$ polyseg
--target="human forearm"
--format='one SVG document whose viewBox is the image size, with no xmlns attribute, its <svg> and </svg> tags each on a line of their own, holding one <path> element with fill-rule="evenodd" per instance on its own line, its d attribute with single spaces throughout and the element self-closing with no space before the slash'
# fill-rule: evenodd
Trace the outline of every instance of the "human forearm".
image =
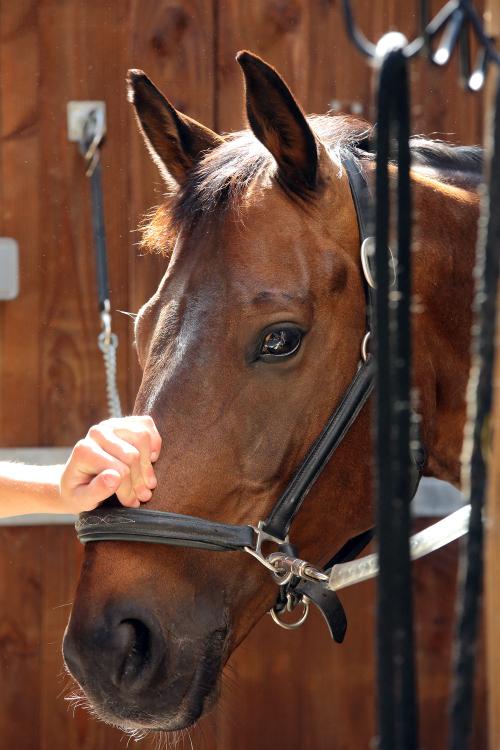
<svg viewBox="0 0 500 750">
<path fill-rule="evenodd" d="M 7 462 L 0 462 L 0 517 L 37 513 L 67 513 L 61 502 L 59 483 L 64 466 L 55 465 L 49 466 L 36 466 Z"/>
<path fill-rule="evenodd" d="M 158 457 L 161 447 L 161 438 L 150 416 L 132 416 L 118 419 L 107 420 L 90 428 L 87 436 L 76 444 L 65 466 L 35 466 L 16 463 L 0 462 L 0 517 L 37 513 L 69 513 L 74 514 L 93 509 L 100 503 L 114 494 L 122 504 L 131 507 L 139 507 L 141 503 L 149 500 L 156 485 L 156 479 L 152 464 Z"/>
</svg>

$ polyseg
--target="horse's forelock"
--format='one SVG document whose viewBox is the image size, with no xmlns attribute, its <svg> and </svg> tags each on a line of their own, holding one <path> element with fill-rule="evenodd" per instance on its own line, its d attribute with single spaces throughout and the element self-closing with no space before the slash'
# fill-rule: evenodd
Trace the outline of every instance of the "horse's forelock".
<svg viewBox="0 0 500 750">
<path fill-rule="evenodd" d="M 205 153 L 189 175 L 183 187 L 175 193 L 168 193 L 163 203 L 146 216 L 141 226 L 142 234 L 141 246 L 144 250 L 168 256 L 172 249 L 175 237 L 180 229 L 191 230 L 197 224 L 205 220 L 211 222 L 217 217 L 237 209 L 248 190 L 260 180 L 272 178 L 276 171 L 276 164 L 271 154 L 248 129 L 227 135 L 221 145 Z M 322 115 L 309 117 L 308 121 L 320 141 L 328 148 L 339 153 L 358 144 L 361 138 L 366 137 L 371 127 L 363 121 L 351 117 Z M 296 197 L 304 201 L 310 200 L 312 196 L 301 193 L 298 185 Z"/>
</svg>

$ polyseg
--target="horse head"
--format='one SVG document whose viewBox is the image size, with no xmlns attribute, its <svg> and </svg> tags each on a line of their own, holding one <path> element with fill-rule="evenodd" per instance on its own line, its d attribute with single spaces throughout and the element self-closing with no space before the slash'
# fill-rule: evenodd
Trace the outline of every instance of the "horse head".
<svg viewBox="0 0 500 750">
<path fill-rule="evenodd" d="M 163 450 L 155 468 L 159 484 L 148 507 L 235 524 L 255 524 L 266 517 L 356 372 L 367 319 L 356 215 L 342 160 L 347 151 L 352 156 L 368 131 L 365 123 L 339 116 L 307 118 L 276 70 L 246 51 L 238 56 L 244 75 L 249 129 L 223 138 L 177 110 L 141 71 L 129 72 L 129 93 L 144 139 L 167 184 L 167 194 L 145 229 L 145 245 L 168 256 L 166 271 L 155 294 L 139 311 L 134 330 L 143 376 L 134 411 L 152 415 L 163 437 Z M 221 671 L 231 652 L 275 601 L 276 587 L 268 572 L 246 554 L 110 541 L 87 545 L 82 572 L 64 644 L 66 662 L 99 716 L 126 729 L 179 729 L 190 724 L 215 701 Z M 293 542 L 303 557 L 320 565 L 348 539 L 372 526 L 370 414 L 365 407 L 304 504 L 293 530 Z M 417 369 L 425 437 L 431 461 L 437 412 L 434 343 L 428 343 Z M 419 320 L 423 330 L 433 315 L 437 346 L 449 321 L 438 321 L 431 301 Z M 425 301 L 431 299 L 435 286 L 416 270 Z M 457 388 L 458 415 L 454 435 L 463 423 L 463 387 Z M 457 478 L 459 438 L 454 439 L 450 478 Z M 464 360 L 463 345 L 456 359 Z"/>
</svg>

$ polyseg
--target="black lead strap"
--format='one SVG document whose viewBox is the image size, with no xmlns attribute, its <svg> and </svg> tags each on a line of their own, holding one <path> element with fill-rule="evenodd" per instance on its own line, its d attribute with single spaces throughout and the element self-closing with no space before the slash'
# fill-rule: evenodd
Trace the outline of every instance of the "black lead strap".
<svg viewBox="0 0 500 750">
<path fill-rule="evenodd" d="M 109 290 L 107 256 L 103 203 L 102 176 L 102 167 L 99 159 L 94 167 L 90 177 L 92 214 L 92 224 L 94 240 L 97 285 L 99 306 L 100 311 L 103 312 L 106 308 L 106 302 L 109 306 Z"/>
<path fill-rule="evenodd" d="M 379 740 L 379 750 L 412 750 L 418 748 L 414 664 L 411 571 L 409 550 L 411 484 L 410 467 L 410 427 L 411 417 L 410 394 L 411 357 L 410 299 L 411 295 L 411 227 L 409 125 L 409 113 L 406 59 L 402 48 L 389 52 L 382 60 L 379 73 L 377 111 L 376 212 L 376 300 L 374 322 L 374 337 L 376 393 L 376 423 L 375 438 L 377 493 L 377 547 L 379 559 L 377 614 L 377 657 Z M 388 173 L 394 142 L 397 142 L 397 199 L 396 294 L 391 294 L 390 243 L 391 180 Z"/>
<path fill-rule="evenodd" d="M 80 144 L 80 150 L 87 163 L 87 176 L 90 180 L 91 194 L 92 224 L 96 269 L 96 275 L 99 309 L 101 313 L 109 307 L 109 293 L 108 270 L 103 201 L 102 172 L 100 157 L 100 149 L 104 135 L 104 126 L 102 113 L 94 109 L 86 120 Z"/>
</svg>

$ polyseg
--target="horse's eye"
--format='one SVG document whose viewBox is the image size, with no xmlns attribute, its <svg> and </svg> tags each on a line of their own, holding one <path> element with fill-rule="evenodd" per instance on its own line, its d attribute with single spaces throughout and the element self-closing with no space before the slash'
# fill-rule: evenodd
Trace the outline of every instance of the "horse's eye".
<svg viewBox="0 0 500 750">
<path fill-rule="evenodd" d="M 302 332 L 299 328 L 293 327 L 277 327 L 272 330 L 267 332 L 262 341 L 259 354 L 259 358 L 265 361 L 274 361 L 280 358 L 288 357 L 296 353 L 300 346 L 302 338 Z"/>
</svg>

